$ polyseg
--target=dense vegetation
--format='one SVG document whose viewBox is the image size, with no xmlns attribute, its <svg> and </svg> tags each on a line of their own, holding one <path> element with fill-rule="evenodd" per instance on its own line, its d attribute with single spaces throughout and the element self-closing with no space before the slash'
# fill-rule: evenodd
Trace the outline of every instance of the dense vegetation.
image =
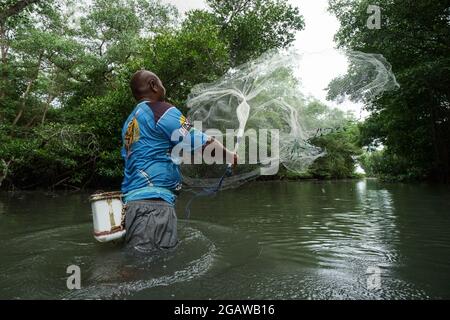
<svg viewBox="0 0 450 320">
<path fill-rule="evenodd" d="M 242 63 L 270 49 L 288 46 L 294 39 L 295 32 L 303 28 L 303 20 L 297 9 L 287 5 L 285 1 L 208 1 L 211 11 L 192 11 L 182 20 L 174 8 L 152 0 L 123 0 L 117 1 L 95 0 L 89 8 L 77 2 L 46 0 L 40 1 L 8 0 L 0 3 L 0 41 L 1 57 L 0 80 L 0 182 L 7 188 L 67 187 L 76 188 L 119 184 L 122 177 L 122 160 L 120 156 L 120 132 L 124 119 L 134 106 L 128 87 L 128 79 L 133 72 L 141 68 L 153 70 L 164 80 L 171 102 L 183 108 L 183 103 L 194 84 L 213 81 L 232 66 Z"/>
<path fill-rule="evenodd" d="M 372 114 L 361 127 L 361 144 L 368 146 L 373 150 L 380 145 L 384 146 L 383 150 L 375 151 L 364 156 L 363 161 L 366 171 L 370 174 L 398 180 L 429 179 L 450 182 L 450 122 L 450 2 L 446 0 L 380 0 L 375 2 L 367 0 L 330 0 L 330 10 L 340 19 L 341 27 L 335 38 L 340 46 L 360 51 L 381 53 L 393 65 L 393 69 L 401 86 L 400 90 L 385 95 L 367 105 Z M 381 29 L 367 29 L 367 9 L 370 4 L 378 4 L 381 10 Z"/>
<path fill-rule="evenodd" d="M 129 75 L 141 68 L 151 69 L 162 78 L 166 86 L 169 100 L 182 109 L 192 85 L 215 80 L 231 67 L 238 65 L 258 56 L 270 49 L 287 47 L 293 42 L 296 32 L 304 27 L 303 19 L 298 9 L 281 0 L 207 0 L 210 10 L 193 10 L 182 18 L 174 7 L 152 0 L 93 0 L 90 6 L 78 1 L 42 0 L 3 0 L 0 5 L 0 183 L 3 188 L 29 189 L 46 187 L 79 189 L 84 187 L 118 186 L 122 178 L 122 160 L 120 156 L 120 132 L 124 120 L 134 105 L 128 86 Z M 363 161 L 369 173 L 407 177 L 449 177 L 449 126 L 448 122 L 449 102 L 449 13 L 447 1 L 400 1 L 381 1 L 385 18 L 382 30 L 368 30 L 365 26 L 367 18 L 367 1 L 333 0 L 330 7 L 343 24 L 336 38 L 340 45 L 363 51 L 382 53 L 392 62 L 402 88 L 400 92 L 384 96 L 370 104 L 371 116 L 362 126 L 351 125 L 347 130 L 322 138 L 318 142 L 327 149 L 329 155 L 317 161 L 306 177 L 339 178 L 352 176 L 356 156 L 360 155 L 362 146 L 374 147 L 375 143 L 382 143 L 386 148 L 373 155 L 363 155 Z M 281 176 L 291 176 L 285 172 L 280 172 Z"/>
</svg>

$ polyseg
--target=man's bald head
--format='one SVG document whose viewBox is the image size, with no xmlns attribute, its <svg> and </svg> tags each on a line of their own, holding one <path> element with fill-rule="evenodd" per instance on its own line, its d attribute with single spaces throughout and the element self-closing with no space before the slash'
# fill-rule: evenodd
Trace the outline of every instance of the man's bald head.
<svg viewBox="0 0 450 320">
<path fill-rule="evenodd" d="M 130 85 L 134 98 L 139 101 L 145 99 L 153 101 L 160 101 L 164 100 L 166 91 L 161 81 L 157 75 L 147 70 L 139 70 L 131 77 Z"/>
</svg>

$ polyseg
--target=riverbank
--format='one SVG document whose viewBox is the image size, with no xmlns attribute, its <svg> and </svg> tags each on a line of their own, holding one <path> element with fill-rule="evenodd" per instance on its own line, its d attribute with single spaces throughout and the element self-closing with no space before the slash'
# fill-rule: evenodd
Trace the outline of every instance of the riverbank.
<svg viewBox="0 0 450 320">
<path fill-rule="evenodd" d="M 72 193 L 89 191 L 90 190 L 98 190 L 111 191 L 120 189 L 121 181 L 116 182 L 108 185 L 100 185 L 96 186 L 90 185 L 84 188 L 77 187 L 68 185 L 62 184 L 52 187 L 53 186 L 45 187 L 39 187 L 38 183 L 36 187 L 30 188 L 18 188 L 11 184 L 7 185 L 0 185 L 0 191 L 7 192 L 12 191 L 10 192 L 31 191 L 49 192 L 56 191 L 66 191 Z M 366 178 L 369 179 L 377 179 L 373 177 L 368 177 L 361 175 L 356 174 L 350 177 L 332 178 L 315 177 L 310 175 L 305 175 L 283 174 L 284 175 L 263 176 L 257 177 L 254 181 L 258 182 L 275 181 L 336 181 L 357 180 Z M 117 186 L 116 188 L 111 188 L 111 184 Z"/>
</svg>

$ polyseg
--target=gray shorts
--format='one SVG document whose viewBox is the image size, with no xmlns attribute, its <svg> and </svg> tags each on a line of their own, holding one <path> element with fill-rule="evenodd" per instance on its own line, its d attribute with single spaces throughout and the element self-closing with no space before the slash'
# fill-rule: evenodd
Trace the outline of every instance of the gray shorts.
<svg viewBox="0 0 450 320">
<path fill-rule="evenodd" d="M 139 251 L 149 251 L 174 248 L 178 244 L 177 227 L 177 218 L 174 206 L 162 200 L 141 200 L 137 201 L 131 201 L 127 203 L 126 208 L 125 224 L 126 228 L 126 234 L 125 241 L 127 245 L 133 247 Z"/>
</svg>

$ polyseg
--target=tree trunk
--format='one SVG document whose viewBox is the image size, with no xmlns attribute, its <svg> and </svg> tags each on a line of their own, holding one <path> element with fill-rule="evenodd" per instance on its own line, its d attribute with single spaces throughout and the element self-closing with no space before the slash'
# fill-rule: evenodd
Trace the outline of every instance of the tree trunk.
<svg viewBox="0 0 450 320">
<path fill-rule="evenodd" d="M 25 9 L 29 6 L 35 3 L 37 3 L 42 0 L 19 0 L 10 5 L 5 7 L 4 9 L 0 11 L 0 19 L 1 21 L 5 21 L 8 17 L 10 17 L 19 13 Z"/>
<path fill-rule="evenodd" d="M 19 112 L 16 116 L 12 124 L 13 128 L 18 122 L 23 114 L 25 107 L 26 101 L 31 91 L 32 86 L 37 79 L 38 78 L 41 65 L 43 57 L 43 53 L 39 55 L 37 68 L 34 76 L 29 82 L 25 91 L 22 97 L 21 107 L 20 108 Z"/>
<path fill-rule="evenodd" d="M 7 44 L 6 31 L 3 20 L 0 23 L 0 49 L 1 59 L 3 64 L 6 64 L 7 60 L 7 54 L 9 50 L 9 46 Z"/>
<path fill-rule="evenodd" d="M 3 169 L 2 167 L 2 172 L 0 172 L 0 185 L 1 187 L 2 183 L 7 176 L 8 174 L 9 167 L 13 161 L 13 159 L 12 159 L 7 162 L 2 159 L 1 158 L 1 162 Z"/>
<path fill-rule="evenodd" d="M 6 31 L 3 20 L 0 23 L 0 50 L 2 65 L 3 66 L 1 72 L 0 76 L 2 81 L 1 85 L 2 87 L 5 83 L 6 85 L 8 75 L 5 69 L 7 65 L 7 55 L 9 50 L 9 46 L 7 45 L 6 32 Z M 0 95 L 0 99 L 3 99 L 5 96 L 5 91 L 1 89 Z"/>
<path fill-rule="evenodd" d="M 55 99 L 54 98 L 52 95 L 49 95 L 48 100 L 47 98 L 46 104 L 42 117 L 41 121 L 41 125 L 45 125 L 44 124 L 48 110 L 50 107 L 51 102 Z"/>
<path fill-rule="evenodd" d="M 448 159 L 446 156 L 446 147 L 443 142 L 442 136 L 440 133 L 439 127 L 437 125 L 437 118 L 435 110 L 435 105 L 430 103 L 431 126 L 432 140 L 435 157 L 436 162 L 436 166 L 433 171 L 438 174 L 436 178 L 442 182 L 448 181 L 449 177 L 449 168 Z"/>
<path fill-rule="evenodd" d="M 29 122 L 27 123 L 25 127 L 28 128 L 30 128 L 33 123 L 37 117 L 38 116 L 33 116 Z"/>
</svg>

